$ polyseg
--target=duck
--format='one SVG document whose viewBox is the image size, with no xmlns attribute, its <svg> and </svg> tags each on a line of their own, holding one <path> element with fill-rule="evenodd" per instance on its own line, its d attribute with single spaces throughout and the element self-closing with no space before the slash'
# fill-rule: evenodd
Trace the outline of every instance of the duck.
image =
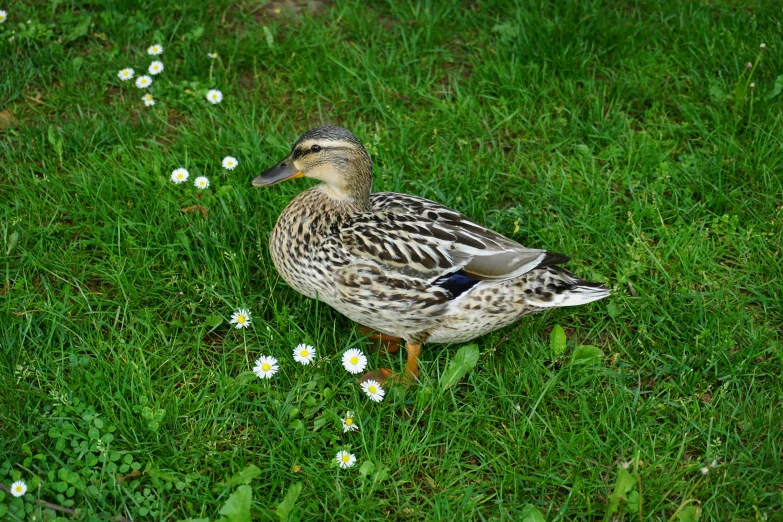
<svg viewBox="0 0 783 522">
<path fill-rule="evenodd" d="M 462 343 L 512 324 L 524 316 L 553 308 L 583 305 L 609 296 L 606 286 L 579 278 L 561 266 L 570 260 L 567 255 L 527 247 L 481 225 L 452 208 L 418 196 L 389 192 L 372 192 L 373 168 L 371 158 L 361 141 L 351 132 L 339 126 L 323 125 L 302 133 L 286 157 L 251 180 L 254 187 L 269 187 L 288 180 L 306 177 L 322 182 L 300 193 L 284 208 L 268 238 L 271 260 L 282 279 L 300 294 L 320 301 L 362 326 L 381 335 L 381 339 L 392 342 L 404 340 L 407 352 L 406 367 L 401 375 L 385 367 L 365 373 L 359 381 L 375 381 L 384 386 L 391 381 L 410 383 L 418 380 L 421 351 L 423 344 Z"/>
</svg>

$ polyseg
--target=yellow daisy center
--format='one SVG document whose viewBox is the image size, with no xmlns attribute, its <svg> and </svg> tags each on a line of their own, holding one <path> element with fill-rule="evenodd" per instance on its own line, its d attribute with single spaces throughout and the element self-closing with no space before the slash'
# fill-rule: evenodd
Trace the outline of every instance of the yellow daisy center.
<svg viewBox="0 0 783 522">
<path fill-rule="evenodd" d="M 358 357 L 355 356 L 350 359 L 350 363 L 354 365 L 358 364 L 359 360 Z"/>
<path fill-rule="evenodd" d="M 271 367 L 271 365 L 267 363 L 263 363 L 262 366 L 262 370 L 265 371 L 269 371 Z"/>
<path fill-rule="evenodd" d="M 374 385 L 370 385 L 368 388 L 368 391 L 372 394 L 373 394 L 377 393 L 377 389 Z"/>
<path fill-rule="evenodd" d="M 22 491 L 22 487 L 18 485 L 14 488 L 15 492 L 20 492 Z"/>
<path fill-rule="evenodd" d="M 342 457 L 342 461 L 347 463 L 348 462 L 350 461 L 350 456 L 348 455 L 343 455 Z"/>
<path fill-rule="evenodd" d="M 307 357 L 309 355 L 308 350 L 304 349 L 302 351 L 301 349 L 300 356 L 303 357 Z"/>
<path fill-rule="evenodd" d="M 178 173 L 177 175 L 178 179 L 182 179 L 183 178 L 183 174 L 182 173 Z"/>
<path fill-rule="evenodd" d="M 345 424 L 349 426 L 353 424 L 353 419 L 351 418 L 346 418 L 345 423 Z"/>
<path fill-rule="evenodd" d="M 244 315 L 238 315 L 237 318 L 237 322 L 240 324 L 244 323 L 245 321 L 246 320 Z M 203 184 L 203 181 L 199 183 Z"/>
</svg>

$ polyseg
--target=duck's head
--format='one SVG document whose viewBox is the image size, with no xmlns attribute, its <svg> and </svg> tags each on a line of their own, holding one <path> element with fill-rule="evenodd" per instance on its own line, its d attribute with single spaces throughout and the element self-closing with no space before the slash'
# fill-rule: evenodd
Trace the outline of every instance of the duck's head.
<svg viewBox="0 0 783 522">
<path fill-rule="evenodd" d="M 318 126 L 302 134 L 294 145 L 289 155 L 276 165 L 263 172 L 252 180 L 252 185 L 258 187 L 270 186 L 285 180 L 303 177 L 313 178 L 324 182 L 324 190 L 331 197 L 339 200 L 354 201 L 362 206 L 368 205 L 372 182 L 372 164 L 369 155 L 360 141 L 348 130 L 335 126 Z"/>
</svg>

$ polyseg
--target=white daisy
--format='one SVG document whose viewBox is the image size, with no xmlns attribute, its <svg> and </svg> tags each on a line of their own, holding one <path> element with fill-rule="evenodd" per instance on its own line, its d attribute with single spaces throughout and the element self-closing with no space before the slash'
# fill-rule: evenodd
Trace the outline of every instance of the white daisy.
<svg viewBox="0 0 783 522">
<path fill-rule="evenodd" d="M 343 354 L 342 361 L 343 365 L 347 371 L 353 374 L 361 373 L 365 368 L 367 364 L 367 358 L 359 349 L 349 349 Z"/>
<path fill-rule="evenodd" d="M 308 365 L 314 360 L 316 353 L 315 348 L 309 345 L 303 344 L 299 344 L 293 351 L 293 357 L 295 361 L 300 363 L 304 365 Z"/>
<path fill-rule="evenodd" d="M 707 475 L 709 472 L 709 467 L 707 466 L 703 466 L 705 467 L 700 468 L 700 472 L 704 475 Z"/>
<path fill-rule="evenodd" d="M 144 75 L 137 78 L 135 84 L 137 87 L 142 89 L 145 88 L 149 87 L 152 83 L 152 79 L 148 76 Z"/>
<path fill-rule="evenodd" d="M 194 182 L 194 186 L 202 190 L 203 190 L 209 187 L 209 179 L 204 176 L 200 176 L 196 178 Z"/>
<path fill-rule="evenodd" d="M 345 418 L 341 419 L 344 432 L 355 431 L 359 429 L 359 425 L 356 422 L 354 418 L 354 413 L 349 410 L 346 414 Z"/>
<path fill-rule="evenodd" d="M 0 23 L 2 23 L 6 21 L 7 17 L 7 12 L 4 10 L 0 10 Z"/>
<path fill-rule="evenodd" d="M 147 53 L 150 55 L 158 55 L 162 54 L 163 50 L 163 49 L 162 45 L 158 44 L 156 44 L 151 46 L 147 49 Z"/>
<path fill-rule="evenodd" d="M 230 156 L 226 156 L 222 161 L 222 165 L 225 169 L 232 170 L 238 165 L 238 160 L 235 158 Z"/>
<path fill-rule="evenodd" d="M 211 52 L 207 54 L 211 59 L 215 59 L 218 58 L 218 53 L 216 52 Z"/>
<path fill-rule="evenodd" d="M 153 106 L 155 105 L 155 101 L 152 95 L 150 94 L 145 94 L 142 98 L 143 103 L 144 102 L 145 106 Z"/>
<path fill-rule="evenodd" d="M 189 177 L 189 173 L 186 169 L 182 168 L 177 168 L 172 172 L 171 177 L 171 181 L 176 184 L 180 184 L 186 181 Z"/>
<path fill-rule="evenodd" d="M 25 494 L 27 490 L 27 486 L 24 481 L 19 480 L 13 483 L 10 488 L 11 494 L 15 497 L 20 497 Z"/>
<path fill-rule="evenodd" d="M 240 309 L 232 315 L 230 320 L 230 324 L 236 324 L 235 328 L 238 329 L 242 328 L 246 328 L 250 325 L 251 321 L 251 313 L 246 309 Z M 198 183 L 198 177 L 196 181 Z M 200 187 L 205 189 L 206 187 Z M 207 185 L 208 187 L 208 180 Z M 206 178 L 203 179 L 206 180 Z"/>
<path fill-rule="evenodd" d="M 153 61 L 148 68 L 149 74 L 153 75 L 157 75 L 158 74 L 164 70 L 164 66 L 162 62 L 160 61 Z"/>
<path fill-rule="evenodd" d="M 119 71 L 118 76 L 121 81 L 126 81 L 132 79 L 134 75 L 134 70 L 131 68 L 126 68 Z"/>
<path fill-rule="evenodd" d="M 378 402 L 382 401 L 385 395 L 385 391 L 377 381 L 373 380 L 368 380 L 360 384 L 362 389 L 373 401 Z"/>
<path fill-rule="evenodd" d="M 207 92 L 206 98 L 209 102 L 213 104 L 217 104 L 222 101 L 223 95 L 221 91 L 216 90 L 212 89 Z"/>
<path fill-rule="evenodd" d="M 269 380 L 279 369 L 278 362 L 274 357 L 262 356 L 255 361 L 256 364 L 252 371 L 260 378 Z"/>
<path fill-rule="evenodd" d="M 355 455 L 343 450 L 338 452 L 335 457 L 335 459 L 338 463 L 340 467 L 344 469 L 352 467 L 355 463 L 356 459 Z"/>
</svg>

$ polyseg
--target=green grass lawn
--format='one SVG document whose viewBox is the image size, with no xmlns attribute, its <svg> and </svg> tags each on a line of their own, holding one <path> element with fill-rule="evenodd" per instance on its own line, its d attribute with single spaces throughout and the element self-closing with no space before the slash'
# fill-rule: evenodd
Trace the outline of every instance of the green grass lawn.
<svg viewBox="0 0 783 522">
<path fill-rule="evenodd" d="M 18 499 L 0 490 L 0 520 L 161 520 L 203 519 L 256 520 L 674 520 L 783 520 L 783 152 L 781 10 L 776 2 L 693 1 L 443 2 L 145 2 L 8 2 L 0 32 L 0 484 L 26 481 L 28 493 Z M 314 182 L 300 179 L 267 189 L 250 188 L 250 178 L 283 157 L 300 133 L 321 122 L 343 125 L 363 140 L 375 163 L 375 190 L 413 193 L 445 204 L 528 246 L 569 254 L 576 275 L 611 286 L 612 297 L 583 307 L 553 310 L 478 339 L 479 363 L 460 383 L 444 391 L 438 381 L 460 346 L 424 346 L 421 382 L 407 389 L 393 388 L 381 404 L 370 401 L 339 362 L 345 348 L 372 349 L 353 323 L 325 306 L 297 294 L 278 277 L 266 250 L 269 233 L 287 201 Z M 166 65 L 146 92 L 116 76 L 126 66 L 143 75 L 154 58 Z M 281 371 L 266 382 L 251 373 L 253 361 L 262 354 L 279 358 Z M 319 350 L 315 365 L 300 366 L 290 356 L 297 343 L 310 343 Z M 593 345 L 605 354 L 598 364 L 575 364 L 571 358 L 579 345 Z M 253 312 L 251 328 L 235 330 L 227 320 L 241 306 Z M 371 366 L 404 365 L 404 353 L 369 356 Z M 348 409 L 356 413 L 362 429 L 344 434 L 339 420 Z M 357 456 L 357 466 L 339 470 L 333 455 L 344 448 Z M 553 350 L 549 335 L 560 324 L 568 337 L 565 351 Z M 190 170 L 190 182 L 175 186 L 168 177 L 178 166 Z M 216 106 L 204 98 L 213 87 L 225 96 Z M 232 172 L 219 164 L 229 154 L 240 161 Z M 203 174 L 211 188 L 199 192 L 191 182 Z M 155 42 L 165 47 L 157 58 L 145 52 Z M 140 97 L 149 90 L 157 103 L 147 108 Z"/>
</svg>

